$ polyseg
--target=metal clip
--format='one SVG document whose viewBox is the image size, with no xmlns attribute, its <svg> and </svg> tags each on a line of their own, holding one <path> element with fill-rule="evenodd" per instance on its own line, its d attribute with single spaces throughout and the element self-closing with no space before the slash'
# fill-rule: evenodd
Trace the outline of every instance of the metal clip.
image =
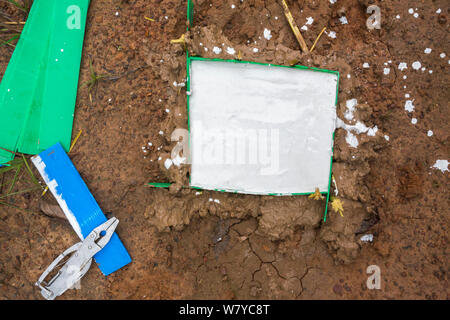
<svg viewBox="0 0 450 320">
<path fill-rule="evenodd" d="M 87 272 L 91 266 L 92 260 L 94 255 L 103 249 L 110 240 L 119 222 L 118 218 L 112 218 L 107 221 L 93 230 L 83 241 L 76 244 L 66 250 L 53 261 L 41 276 L 35 285 L 39 287 L 44 298 L 48 300 L 52 300 L 74 286 Z M 64 264 L 56 274 L 49 282 L 45 282 L 45 278 L 60 265 L 62 260 L 71 254 L 71 256 Z"/>
</svg>

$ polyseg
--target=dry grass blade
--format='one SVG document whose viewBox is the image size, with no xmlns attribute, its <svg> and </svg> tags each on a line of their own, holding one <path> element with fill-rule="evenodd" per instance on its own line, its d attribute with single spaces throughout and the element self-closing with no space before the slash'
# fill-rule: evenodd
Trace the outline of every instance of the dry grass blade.
<svg viewBox="0 0 450 320">
<path fill-rule="evenodd" d="M 324 27 L 316 39 L 312 47 L 311 46 L 310 52 L 313 52 L 314 48 L 315 50 L 316 45 L 324 32 L 325 32 L 326 28 L 327 27 Z"/>
<path fill-rule="evenodd" d="M 92 61 L 90 58 L 89 62 L 90 74 L 91 79 L 85 82 L 81 85 L 81 88 L 87 86 L 88 86 L 88 92 L 90 93 L 94 86 L 101 80 L 107 76 L 105 75 L 97 75 L 92 65 Z"/>
<path fill-rule="evenodd" d="M 13 0 L 2 0 L 2 2 L 5 2 L 10 4 L 27 14 L 29 13 L 31 6 L 31 1 L 23 1 L 23 4 L 21 4 L 17 1 Z"/>
<path fill-rule="evenodd" d="M 15 44 L 14 46 L 11 42 L 19 38 L 19 35 L 14 35 L 14 36 L 7 40 L 2 40 L 0 39 L 1 43 L 0 41 L 0 47 L 5 46 L 3 45 L 7 45 L 15 48 Z"/>
<path fill-rule="evenodd" d="M 21 165 L 17 166 L 16 171 L 14 175 L 14 177 L 11 183 L 8 191 L 6 195 L 7 196 L 11 193 L 18 179 L 18 176 L 23 165 L 24 164 L 19 164 Z"/>
<path fill-rule="evenodd" d="M 0 196 L 0 199 L 3 199 L 8 197 L 25 193 L 37 190 L 38 189 L 40 189 L 40 187 L 35 186 L 35 187 L 22 190 L 16 192 L 10 193 L 6 195 Z"/>
<path fill-rule="evenodd" d="M 15 159 L 3 165 L 5 165 L 5 166 L 0 168 L 0 174 L 2 174 L 12 170 L 16 169 L 18 165 L 20 165 L 22 163 L 22 159 Z"/>
<path fill-rule="evenodd" d="M 1 202 L 0 200 L 0 205 L 3 205 L 9 207 L 14 208 L 18 210 L 30 213 L 38 214 L 37 213 L 31 210 L 30 210 L 16 206 L 12 204 L 5 202 Z"/>
<path fill-rule="evenodd" d="M 33 183 L 40 186 L 41 187 L 37 178 L 36 177 L 33 173 L 29 165 L 27 159 L 26 161 L 26 157 L 22 154 L 23 161 L 25 165 L 30 176 Z"/>
</svg>

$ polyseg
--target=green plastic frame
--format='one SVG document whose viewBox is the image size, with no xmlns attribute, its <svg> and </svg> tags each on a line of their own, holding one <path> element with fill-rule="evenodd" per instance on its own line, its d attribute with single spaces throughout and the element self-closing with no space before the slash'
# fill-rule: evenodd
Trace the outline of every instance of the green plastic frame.
<svg viewBox="0 0 450 320">
<path fill-rule="evenodd" d="M 337 107 L 338 100 L 340 73 L 337 71 L 299 65 L 288 66 L 282 65 L 264 63 L 249 61 L 245 61 L 233 59 L 219 59 L 215 58 L 213 59 L 194 56 L 190 57 L 188 50 L 186 50 L 187 63 L 186 64 L 186 91 L 191 91 L 190 79 L 191 61 L 214 61 L 234 63 L 253 64 L 274 67 L 292 68 L 311 71 L 329 73 L 337 75 L 336 97 L 335 106 Z M 324 222 L 326 222 L 327 213 L 328 211 L 328 204 L 331 192 L 332 176 L 332 168 L 334 148 L 334 138 L 335 134 L 333 132 L 332 143 L 332 153 L 330 161 L 330 170 L 328 186 L 328 192 L 321 192 L 322 196 L 326 194 L 326 206 L 324 216 Z M 189 24 L 191 27 L 193 23 L 193 4 L 191 0 L 188 0 L 187 7 L 187 13 Z M 268 196 L 286 196 L 309 195 L 314 194 L 314 192 L 308 193 L 285 193 L 281 194 L 277 193 L 269 193 Z M 166 188 L 170 186 L 170 183 L 149 183 L 150 186 L 160 188 Z M 187 95 L 188 130 L 190 133 L 190 125 L 189 112 L 190 108 L 189 101 L 189 95 Z M 218 189 L 213 189 L 213 191 L 232 193 L 243 193 L 238 191 Z M 193 189 L 203 190 L 202 188 L 190 185 L 190 177 L 189 180 L 189 187 Z"/>
</svg>

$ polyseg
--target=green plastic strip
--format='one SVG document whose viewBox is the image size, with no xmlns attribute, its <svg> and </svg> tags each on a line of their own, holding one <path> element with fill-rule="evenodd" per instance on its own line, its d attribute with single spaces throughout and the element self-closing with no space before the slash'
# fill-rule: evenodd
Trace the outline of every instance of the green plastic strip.
<svg viewBox="0 0 450 320">
<path fill-rule="evenodd" d="M 81 57 L 89 0 L 39 0 L 34 2 L 16 48 L 0 85 L 0 146 L 6 149 L 31 154 L 36 154 L 59 142 L 68 151 L 70 144 Z M 0 150 L 0 164 L 12 160 L 12 154 L 5 151 Z"/>
<path fill-rule="evenodd" d="M 193 10 L 194 6 L 192 0 L 188 0 L 187 3 L 187 15 L 189 23 L 188 28 L 189 31 L 189 26 L 192 26 L 193 24 Z"/>
<path fill-rule="evenodd" d="M 31 47 L 35 45 L 27 39 L 29 39 L 30 29 L 40 23 L 44 23 L 46 19 L 46 11 L 41 15 L 35 14 L 46 4 L 41 1 L 36 1 L 31 8 L 28 19 L 24 27 L 9 64 L 0 84 L 0 123 L 0 147 L 16 152 L 18 142 L 31 102 L 31 92 L 33 92 L 34 84 L 36 80 L 35 69 L 27 70 L 19 64 L 21 60 L 28 60 L 37 66 L 41 55 Z M 0 149 L 0 164 L 5 163 L 13 159 L 14 155 L 6 151 Z M 43 40 L 47 37 L 45 28 L 41 30 Z M 23 82 L 24 78 L 28 81 Z"/>
<path fill-rule="evenodd" d="M 148 183 L 149 186 L 159 188 L 169 188 L 171 185 L 171 183 Z"/>
</svg>

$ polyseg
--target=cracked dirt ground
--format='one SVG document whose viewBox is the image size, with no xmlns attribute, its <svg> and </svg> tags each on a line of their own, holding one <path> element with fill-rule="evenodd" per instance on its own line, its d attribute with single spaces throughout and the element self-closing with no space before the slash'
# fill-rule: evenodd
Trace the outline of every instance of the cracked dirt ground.
<svg viewBox="0 0 450 320">
<path fill-rule="evenodd" d="M 297 23 L 301 28 L 311 16 L 314 20 L 302 34 L 310 47 L 323 27 L 327 27 L 313 54 L 303 56 L 277 1 L 247 0 L 196 0 L 194 25 L 186 36 L 190 53 L 212 58 L 236 58 L 223 50 L 217 55 L 212 50 L 213 46 L 232 47 L 244 60 L 287 65 L 294 63 L 340 71 L 341 76 L 337 115 L 347 123 L 347 100 L 358 99 L 353 118 L 376 132 L 373 136 L 366 133 L 355 134 L 359 144 L 355 149 L 348 144 L 348 133 L 342 128 L 336 130 L 333 171 L 344 208 L 344 218 L 331 211 L 326 222 L 321 221 L 325 203 L 301 197 L 261 197 L 185 189 L 188 169 L 173 166 L 167 171 L 163 164 L 173 147 L 169 137 L 174 128 L 187 126 L 185 89 L 172 86 L 174 81 L 181 83 L 186 76 L 184 47 L 169 42 L 186 32 L 186 2 L 179 0 L 91 0 L 79 84 L 89 79 L 89 58 L 97 73 L 110 75 L 114 80 L 100 81 L 90 94 L 86 87 L 79 86 L 73 136 L 82 128 L 83 133 L 71 155 L 72 160 L 107 216 L 116 216 L 120 221 L 117 232 L 134 260 L 130 265 L 105 278 L 94 264 L 82 280 L 81 289 L 67 291 L 60 299 L 182 299 L 186 298 L 223 299 L 448 299 L 448 173 L 431 168 L 438 159 L 449 159 L 448 33 L 448 1 L 391 1 L 339 0 L 334 4 L 324 0 L 287 1 Z M 41 191 L 9 197 L 8 202 L 22 209 L 0 206 L 0 296 L 4 299 L 43 299 L 33 284 L 51 261 L 79 239 L 65 220 L 44 215 L 39 209 Z M 366 7 L 373 3 L 381 7 L 382 29 L 369 32 L 366 27 Z M 381 271 L 381 290 L 367 290 L 366 267 L 377 264 Z M 0 48 L 0 74 L 4 73 L 12 51 L 4 46 Z M 147 182 L 170 182 L 176 183 L 169 191 L 144 187 Z M 0 9 L 22 20 L 21 13 L 2 3 Z M 374 243 L 362 243 L 360 236 L 373 233 Z M 414 112 L 407 112 L 404 107 L 407 100 L 413 100 Z M 414 70 L 412 64 L 417 60 L 425 70 Z M 264 28 L 271 31 L 271 40 L 264 38 Z M 23 179 L 15 186 L 18 190 L 28 183 Z M 407 63 L 407 70 L 398 69 L 401 62 Z M 347 24 L 340 22 L 345 15 Z"/>
</svg>

